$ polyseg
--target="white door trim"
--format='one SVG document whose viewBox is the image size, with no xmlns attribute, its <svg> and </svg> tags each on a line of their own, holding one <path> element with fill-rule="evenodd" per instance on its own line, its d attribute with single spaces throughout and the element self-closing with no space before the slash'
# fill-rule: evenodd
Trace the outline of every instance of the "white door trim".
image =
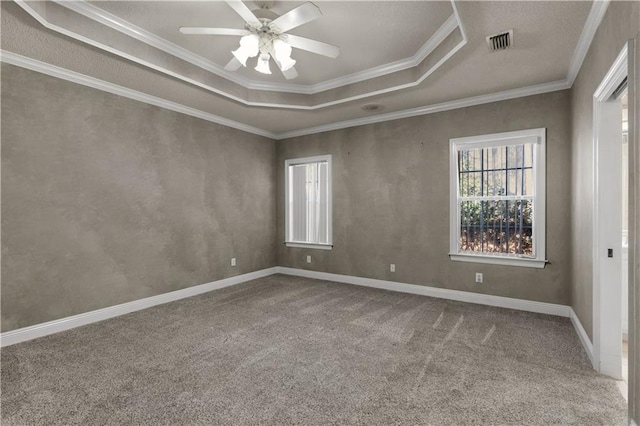
<svg viewBox="0 0 640 426">
<path fill-rule="evenodd" d="M 593 366 L 599 372 L 617 379 L 621 379 L 622 333 L 621 316 L 617 314 L 621 312 L 621 232 L 614 230 L 621 227 L 620 177 L 618 176 L 620 168 L 620 150 L 611 149 L 611 136 L 606 137 L 615 131 L 614 125 L 619 124 L 621 134 L 621 120 L 616 123 L 606 116 L 613 114 L 611 104 L 607 103 L 614 90 L 621 84 L 627 74 L 627 48 L 626 44 L 594 93 L 593 100 L 593 276 Z M 607 258 L 607 248 L 614 248 L 614 259 Z M 615 171 L 615 175 L 609 172 Z"/>
</svg>

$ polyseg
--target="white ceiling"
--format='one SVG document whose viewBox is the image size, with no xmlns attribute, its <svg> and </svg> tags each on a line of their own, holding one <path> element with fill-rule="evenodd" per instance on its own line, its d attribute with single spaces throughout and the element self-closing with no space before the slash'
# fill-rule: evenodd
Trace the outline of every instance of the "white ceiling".
<svg viewBox="0 0 640 426">
<path fill-rule="evenodd" d="M 341 50 L 340 58 L 334 59 L 295 49 L 292 56 L 297 62 L 296 67 L 300 76 L 293 82 L 299 84 L 314 84 L 410 57 L 414 54 L 453 13 L 451 2 L 395 2 L 391 8 L 388 2 L 323 2 L 319 3 L 323 16 L 288 32 L 293 34 L 317 40 L 338 46 Z M 203 36 L 185 35 L 178 32 L 178 26 L 237 28 L 244 28 L 244 20 L 224 2 L 180 2 L 168 1 L 154 2 L 153 8 L 146 1 L 102 1 L 94 3 L 98 7 L 154 34 L 224 67 L 232 57 L 230 52 L 238 47 L 239 38 L 232 36 Z M 251 80 L 271 82 L 287 82 L 281 74 L 274 71 L 272 75 L 259 74 L 251 67 L 239 69 L 239 74 Z M 305 2 L 276 1 L 270 10 L 281 15 L 299 6 Z M 248 4 L 251 9 L 257 8 L 253 1 Z"/>
<path fill-rule="evenodd" d="M 432 105 L 459 106 L 476 96 L 487 100 L 560 89 L 569 87 L 606 5 L 584 1 L 524 2 L 449 2 L 399 1 L 317 2 L 324 16 L 289 32 L 341 46 L 341 56 L 331 59 L 296 50 L 293 55 L 300 77 L 292 82 L 284 80 L 277 72 L 268 77 L 249 68 L 233 74 L 222 70 L 237 45 L 238 38 L 226 36 L 186 36 L 177 32 L 178 26 L 207 26 L 242 28 L 242 19 L 224 2 L 111 1 L 84 3 L 23 2 L 19 5 L 2 1 L 2 38 L 3 62 L 17 63 L 52 74 L 48 64 L 98 79 L 100 83 L 83 83 L 115 92 L 131 90 L 169 102 L 168 107 L 241 128 L 277 138 L 348 125 L 335 125 L 342 122 L 360 123 L 402 116 L 407 109 L 429 112 Z M 506 51 L 488 52 L 485 36 L 510 29 L 514 30 L 514 46 Z M 273 11 L 282 14 L 302 3 L 275 1 Z M 385 105 L 382 113 L 365 113 L 360 107 L 368 102 Z"/>
</svg>

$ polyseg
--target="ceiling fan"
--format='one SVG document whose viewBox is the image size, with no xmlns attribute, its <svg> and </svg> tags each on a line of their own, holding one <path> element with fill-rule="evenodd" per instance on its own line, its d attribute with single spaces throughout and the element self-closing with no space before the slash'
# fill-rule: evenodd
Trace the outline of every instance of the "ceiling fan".
<svg viewBox="0 0 640 426">
<path fill-rule="evenodd" d="M 241 36 L 239 49 L 231 52 L 234 56 L 224 68 L 229 71 L 235 71 L 242 66 L 246 67 L 247 59 L 258 56 L 256 70 L 264 74 L 271 74 L 269 65 L 270 59 L 274 61 L 286 79 L 294 79 L 299 75 L 294 67 L 296 61 L 291 58 L 292 47 L 333 58 L 339 56 L 339 48 L 329 44 L 290 34 L 286 32 L 318 18 L 323 14 L 315 4 L 308 2 L 280 16 L 269 10 L 269 2 L 263 2 L 259 10 L 251 11 L 241 0 L 227 0 L 226 2 L 246 21 L 244 29 L 213 28 L 199 27 L 180 27 L 179 31 L 184 34 L 195 35 L 222 35 Z"/>
</svg>

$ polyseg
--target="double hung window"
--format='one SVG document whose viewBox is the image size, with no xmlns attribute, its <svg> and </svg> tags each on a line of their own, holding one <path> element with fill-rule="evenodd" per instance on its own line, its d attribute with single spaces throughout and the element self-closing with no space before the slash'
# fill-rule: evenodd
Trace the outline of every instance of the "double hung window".
<svg viewBox="0 0 640 426">
<path fill-rule="evenodd" d="M 451 204 L 450 255 L 453 260 L 521 266 L 537 267 L 542 268 L 545 264 L 545 153 L 546 133 L 545 129 L 528 130 L 454 139 L 450 139 L 451 165 Z"/>
</svg>

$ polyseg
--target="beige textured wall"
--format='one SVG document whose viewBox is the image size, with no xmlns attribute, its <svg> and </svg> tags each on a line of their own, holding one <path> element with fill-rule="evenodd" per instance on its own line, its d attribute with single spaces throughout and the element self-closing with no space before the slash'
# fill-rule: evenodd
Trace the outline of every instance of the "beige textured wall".
<svg viewBox="0 0 640 426">
<path fill-rule="evenodd" d="M 592 316 L 593 304 L 592 244 L 593 232 L 592 220 L 593 184 L 593 94 L 626 42 L 637 35 L 640 24 L 640 3 L 615 1 L 610 3 L 606 14 L 598 30 L 576 80 L 571 90 L 572 106 L 572 209 L 571 216 L 573 245 L 572 262 L 573 267 L 572 298 L 571 303 L 590 339 L 593 335 L 593 320 Z"/>
<path fill-rule="evenodd" d="M 554 303 L 569 304 L 571 299 L 570 178 L 571 155 L 570 102 L 568 91 L 557 92 L 433 114 L 279 141 L 277 145 L 278 171 L 278 265 L 283 266 L 432 286 Z M 455 262 L 449 260 L 449 138 L 525 129 L 547 127 L 547 255 L 550 262 L 545 269 L 538 269 Z M 317 155 L 333 154 L 333 229 L 334 249 L 330 251 L 284 247 L 283 168 L 285 159 Z M 484 273 L 484 284 L 475 284 L 475 271 Z M 397 272 L 389 272 L 389 263 L 396 263 Z M 312 255 L 312 264 L 306 264 L 306 255 Z"/>
<path fill-rule="evenodd" d="M 236 130 L 12 66 L 2 64 L 2 289 L 2 332 L 269 267 L 275 266 L 275 141 Z M 230 268 L 230 257 L 238 258 L 238 267 Z"/>
</svg>

